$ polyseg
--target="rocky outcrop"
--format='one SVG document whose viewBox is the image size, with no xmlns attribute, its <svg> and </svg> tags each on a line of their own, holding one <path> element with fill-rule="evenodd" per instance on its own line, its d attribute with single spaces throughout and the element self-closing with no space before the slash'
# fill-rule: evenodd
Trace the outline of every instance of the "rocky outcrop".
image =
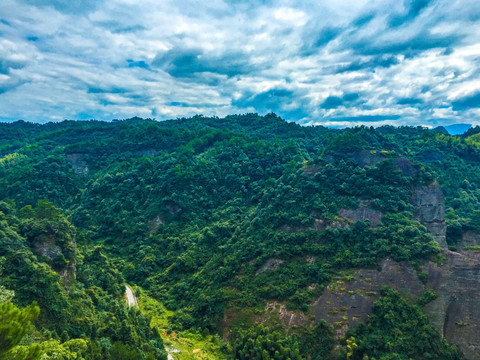
<svg viewBox="0 0 480 360">
<path fill-rule="evenodd" d="M 352 222 L 347 220 L 348 219 L 338 219 L 330 221 L 326 221 L 322 219 L 318 218 L 314 219 L 313 229 L 317 231 L 325 230 L 327 227 L 334 228 L 339 228 L 341 229 L 350 228 L 352 224 Z"/>
<path fill-rule="evenodd" d="M 344 218 L 350 219 L 354 222 L 363 221 L 369 220 L 370 226 L 374 227 L 379 225 L 383 217 L 383 213 L 379 211 L 371 208 L 372 200 L 359 200 L 359 206 L 355 209 L 339 209 L 339 215 Z"/>
<path fill-rule="evenodd" d="M 375 150 L 360 150 L 362 151 L 355 152 L 350 154 L 350 157 L 356 162 L 358 166 L 362 167 L 369 166 L 373 166 L 382 161 L 386 159 L 386 156 L 379 151 Z"/>
<path fill-rule="evenodd" d="M 282 303 L 280 303 L 273 301 L 275 302 L 268 302 L 265 307 L 265 312 L 269 312 L 269 311 L 277 313 L 282 323 L 285 327 L 289 328 L 293 326 L 306 326 L 310 324 L 310 320 L 303 312 L 295 311 L 291 311 L 287 310 L 286 305 Z"/>
<path fill-rule="evenodd" d="M 394 163 L 397 168 L 401 171 L 404 176 L 409 177 L 414 176 L 416 175 L 418 171 L 415 167 L 413 163 L 409 160 L 403 157 L 399 157 L 399 158 L 394 159 Z"/>
<path fill-rule="evenodd" d="M 442 161 L 443 159 L 443 155 L 438 151 L 426 151 L 420 154 L 419 154 L 423 161 L 426 162 Z"/>
<path fill-rule="evenodd" d="M 66 258 L 62 249 L 53 238 L 44 238 L 33 242 L 32 249 L 36 255 L 44 257 L 49 266 L 58 273 L 67 289 L 76 277 L 76 263 L 73 255 L 68 259 Z M 75 240 L 73 244 L 76 248 Z"/>
<path fill-rule="evenodd" d="M 412 203 L 414 207 L 413 211 L 415 219 L 425 225 L 428 231 L 443 248 L 447 249 L 446 236 L 445 209 L 445 203 L 443 193 L 437 181 L 429 185 L 420 185 L 414 188 L 412 196 Z"/>
<path fill-rule="evenodd" d="M 327 221 L 323 219 L 314 217 L 313 225 L 309 226 L 291 226 L 287 224 L 281 225 L 278 229 L 283 231 L 292 232 L 298 232 L 315 230 L 316 231 L 320 231 L 324 230 L 328 228 L 333 228 L 344 229 L 349 228 L 353 225 L 353 221 L 350 219 L 340 218 L 334 219 L 336 220 Z"/>
<path fill-rule="evenodd" d="M 367 321 L 371 312 L 374 302 L 378 299 L 381 288 L 386 285 L 402 292 L 406 295 L 409 294 L 419 295 L 424 291 L 424 287 L 418 277 L 417 273 L 406 265 L 397 263 L 390 259 L 387 259 L 382 262 L 380 271 L 371 269 L 363 269 L 357 270 L 349 279 L 337 279 L 329 286 L 325 287 L 322 294 L 311 306 L 311 311 L 317 322 L 323 319 L 333 325 L 337 336 L 343 336 L 348 328 L 362 322 Z"/>
<path fill-rule="evenodd" d="M 343 208 L 339 210 L 339 216 L 335 219 L 328 221 L 318 217 L 317 213 L 313 212 L 310 214 L 313 218 L 314 222 L 311 226 L 299 226 L 293 227 L 286 224 L 279 227 L 279 230 L 292 232 L 297 231 L 307 231 L 311 230 L 320 231 L 330 228 L 344 229 L 349 228 L 355 223 L 360 221 L 364 222 L 368 220 L 371 227 L 375 227 L 379 225 L 383 217 L 383 213 L 371 207 L 373 201 L 364 199 L 359 201 L 359 206 L 355 209 L 347 209 Z"/>
<path fill-rule="evenodd" d="M 458 346 L 464 353 L 468 359 L 476 360 L 480 358 L 480 324 L 478 320 L 480 316 L 480 256 L 474 252 L 466 254 L 447 251 L 446 260 L 442 266 L 432 263 L 427 264 L 425 268 L 428 274 L 427 288 L 433 288 L 438 296 L 435 300 L 426 306 L 426 311 L 433 325 L 446 339 L 450 343 Z"/>
<path fill-rule="evenodd" d="M 314 165 L 310 166 L 303 168 L 303 172 L 306 176 L 311 178 L 312 177 L 321 170 L 322 167 L 319 165 Z"/>
<path fill-rule="evenodd" d="M 66 155 L 68 161 L 70 162 L 75 173 L 81 175 L 87 175 L 89 172 L 89 168 L 86 162 L 83 158 L 84 154 L 78 153 L 72 153 Z"/>
<path fill-rule="evenodd" d="M 270 258 L 263 264 L 260 267 L 256 272 L 255 275 L 256 276 L 266 271 L 270 271 L 277 270 L 284 262 L 284 261 L 280 259 Z"/>
<path fill-rule="evenodd" d="M 170 215 L 174 215 L 178 213 L 181 209 L 179 205 L 174 203 L 169 203 L 165 205 L 165 206 L 167 210 Z"/>
<path fill-rule="evenodd" d="M 147 224 L 148 229 L 148 233 L 154 233 L 158 230 L 160 226 L 165 224 L 165 220 L 162 215 L 159 215 L 154 218 L 148 221 Z"/>
<path fill-rule="evenodd" d="M 344 335 L 348 328 L 362 322 L 368 321 L 374 302 L 378 299 L 380 289 L 384 286 L 388 286 L 399 291 L 406 296 L 419 296 L 428 289 L 433 289 L 437 295 L 436 299 L 425 306 L 424 310 L 433 326 L 442 334 L 449 343 L 458 346 L 468 359 L 476 360 L 480 359 L 480 297 L 480 254 L 473 252 L 467 254 L 445 251 L 446 261 L 441 265 L 430 261 L 424 265 L 420 273 L 407 264 L 399 263 L 387 258 L 382 262 L 380 270 L 366 269 L 360 269 L 356 271 L 348 278 L 337 278 L 329 286 L 325 287 L 322 294 L 311 306 L 311 312 L 317 322 L 324 319 L 334 326 L 336 337 Z"/>
<path fill-rule="evenodd" d="M 480 233 L 476 231 L 471 230 L 467 230 L 469 231 L 464 232 L 460 240 L 457 244 L 457 250 L 460 251 L 464 250 L 468 250 L 469 247 L 476 247 L 480 246 Z"/>
<path fill-rule="evenodd" d="M 51 262 L 61 254 L 62 254 L 61 248 L 56 243 L 53 239 L 51 240 L 39 241 L 34 243 L 33 246 L 33 250 L 35 254 L 45 257 Z"/>
<path fill-rule="evenodd" d="M 155 156 L 159 154 L 160 153 L 156 150 L 152 149 L 140 149 L 142 150 L 137 150 L 132 153 L 137 156 Z"/>
</svg>

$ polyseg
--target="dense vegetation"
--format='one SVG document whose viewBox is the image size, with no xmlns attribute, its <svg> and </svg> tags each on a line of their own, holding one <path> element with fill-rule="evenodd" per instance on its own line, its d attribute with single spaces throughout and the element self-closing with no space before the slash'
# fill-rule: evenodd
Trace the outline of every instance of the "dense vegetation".
<svg viewBox="0 0 480 360">
<path fill-rule="evenodd" d="M 163 122 L 135 118 L 122 121 L 67 121 L 42 125 L 19 122 L 0 125 L 0 223 L 0 285 L 16 294 L 10 301 L 23 308 L 36 301 L 41 311 L 23 343 L 58 346 L 72 352 L 69 342 L 74 341 L 78 359 L 154 359 L 166 357 L 158 329 L 150 327 L 150 313 L 125 306 L 122 298 L 126 282 L 136 285 L 170 312 L 166 332 L 188 331 L 192 334 L 222 334 L 225 326 L 234 331 L 229 344 L 217 342 L 225 355 L 241 359 L 320 359 L 332 356 L 333 334 L 328 325 L 287 331 L 273 319 L 267 328 L 254 326 L 256 313 L 269 301 L 285 302 L 290 310 L 309 312 L 309 305 L 336 274 L 352 268 L 375 268 L 385 256 L 417 265 L 440 254 L 440 247 L 414 217 L 411 199 L 413 188 L 439 180 L 446 198 L 448 245 L 454 249 L 463 231 L 480 228 L 480 139 L 474 129 L 461 138 L 422 128 L 364 127 L 342 130 L 301 126 L 284 121 L 273 114 L 262 116 L 252 114 L 222 118 L 196 117 Z M 411 353 L 399 346 L 375 351 L 376 334 L 389 326 L 379 309 L 385 306 L 424 322 L 420 309 L 405 311 L 406 302 L 389 292 L 376 306 L 375 320 L 356 331 L 357 353 L 378 358 L 419 358 L 414 347 Z M 364 222 L 351 223 L 339 216 L 340 209 L 356 209 L 363 200 L 383 217 L 377 227 Z M 454 359 L 457 353 L 442 342 L 435 358 Z M 397 159 L 406 159 L 407 169 L 400 167 Z M 265 267 L 272 259 L 282 266 Z M 434 331 L 419 323 L 426 335 Z M 412 329 L 404 329 L 407 343 Z M 411 321 L 398 314 L 399 323 Z"/>
</svg>

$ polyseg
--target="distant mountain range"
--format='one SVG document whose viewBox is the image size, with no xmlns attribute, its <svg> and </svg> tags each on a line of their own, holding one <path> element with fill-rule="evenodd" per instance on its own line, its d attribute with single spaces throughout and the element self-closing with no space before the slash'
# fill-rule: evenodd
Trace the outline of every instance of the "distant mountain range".
<svg viewBox="0 0 480 360">
<path fill-rule="evenodd" d="M 461 123 L 463 124 L 455 124 L 444 126 L 444 127 L 448 132 L 451 135 L 460 135 L 464 133 L 469 130 L 472 126 L 471 124 L 467 124 Z"/>
</svg>

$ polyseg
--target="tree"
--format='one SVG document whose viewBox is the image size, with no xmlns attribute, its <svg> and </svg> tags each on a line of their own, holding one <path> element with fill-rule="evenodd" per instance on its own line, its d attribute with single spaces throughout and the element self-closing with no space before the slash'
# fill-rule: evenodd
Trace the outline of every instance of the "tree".
<svg viewBox="0 0 480 360">
<path fill-rule="evenodd" d="M 27 347 L 17 347 L 17 346 L 27 332 L 30 326 L 32 321 L 38 317 L 40 310 L 35 302 L 22 310 L 10 302 L 6 302 L 1 304 L 0 305 L 0 360 L 34 360 L 39 358 L 41 354 L 40 349 L 38 345 L 34 345 Z"/>
<path fill-rule="evenodd" d="M 347 339 L 347 359 L 351 358 L 354 354 L 354 353 L 358 346 L 355 342 L 355 338 L 354 337 L 350 337 L 352 338 Z"/>
</svg>

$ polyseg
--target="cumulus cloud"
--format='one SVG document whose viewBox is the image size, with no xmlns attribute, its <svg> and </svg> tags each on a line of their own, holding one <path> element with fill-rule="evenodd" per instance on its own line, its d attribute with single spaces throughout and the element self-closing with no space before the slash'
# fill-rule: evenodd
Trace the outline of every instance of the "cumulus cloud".
<svg viewBox="0 0 480 360">
<path fill-rule="evenodd" d="M 337 126 L 398 124 L 424 124 L 479 123 L 480 103 L 480 8 L 468 0 L 359 1 L 309 2 L 286 0 L 275 1 L 217 0 L 201 3 L 195 0 L 168 0 L 160 2 L 140 2 L 129 0 L 38 0 L 3 0 L 0 5 L 0 120 L 9 121 L 20 119 L 43 122 L 65 119 L 108 119 L 135 116 L 154 117 L 160 120 L 197 114 L 224 116 L 231 113 L 257 112 L 264 113 L 272 111 L 287 119 L 303 124 Z"/>
</svg>

